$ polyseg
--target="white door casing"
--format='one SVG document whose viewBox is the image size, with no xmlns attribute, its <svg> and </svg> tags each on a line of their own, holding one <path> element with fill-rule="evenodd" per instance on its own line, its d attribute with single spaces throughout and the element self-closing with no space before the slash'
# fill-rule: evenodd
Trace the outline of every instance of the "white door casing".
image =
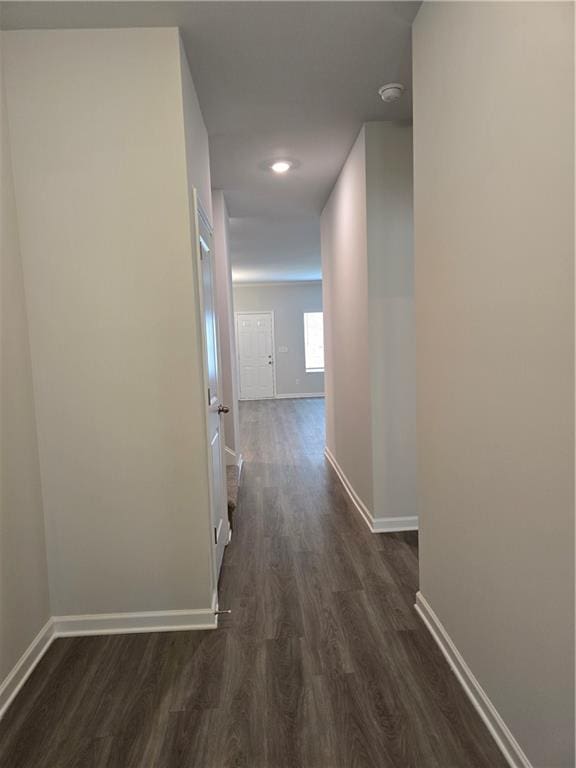
<svg viewBox="0 0 576 768">
<path fill-rule="evenodd" d="M 250 400 L 271 398 L 275 397 L 274 352 L 274 323 L 273 312 L 236 312 L 236 333 L 239 385 L 239 396 L 241 400 Z"/>
<path fill-rule="evenodd" d="M 201 301 L 206 390 L 208 453 L 210 473 L 211 516 L 212 520 L 215 576 L 217 582 L 225 547 L 229 539 L 224 443 L 221 410 L 221 383 L 219 373 L 218 329 L 215 308 L 213 250 L 213 235 L 211 226 L 194 194 L 196 217 L 196 230 L 198 234 L 197 250 L 198 254 Z"/>
</svg>

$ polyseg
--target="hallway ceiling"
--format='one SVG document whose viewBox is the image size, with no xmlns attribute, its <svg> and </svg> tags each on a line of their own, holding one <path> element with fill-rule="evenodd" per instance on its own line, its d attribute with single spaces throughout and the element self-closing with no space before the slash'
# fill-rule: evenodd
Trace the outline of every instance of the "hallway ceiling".
<svg viewBox="0 0 576 768">
<path fill-rule="evenodd" d="M 2 28 L 95 28 L 179 25 L 210 139 L 212 185 L 224 190 L 231 220 L 230 230 L 234 278 L 241 281 L 315 279 L 320 277 L 319 215 L 363 121 L 411 119 L 411 25 L 421 2 L 54 2 L 48 1 L 2 3 Z M 297 159 L 300 167 L 280 177 L 262 168 L 262 162 L 279 156 Z M 385 105 L 378 96 L 378 87 L 394 80 L 407 86 L 401 101 Z"/>
</svg>

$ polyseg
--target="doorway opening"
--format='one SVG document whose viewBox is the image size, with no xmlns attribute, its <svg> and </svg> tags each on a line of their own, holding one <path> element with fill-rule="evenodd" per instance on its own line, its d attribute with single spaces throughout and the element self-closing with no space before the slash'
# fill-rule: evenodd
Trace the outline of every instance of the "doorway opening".
<svg viewBox="0 0 576 768">
<path fill-rule="evenodd" d="M 238 379 L 239 400 L 318 398 L 325 395 L 324 329 L 321 279 L 304 281 L 266 282 L 251 284 L 236 281 L 233 285 Z"/>
</svg>

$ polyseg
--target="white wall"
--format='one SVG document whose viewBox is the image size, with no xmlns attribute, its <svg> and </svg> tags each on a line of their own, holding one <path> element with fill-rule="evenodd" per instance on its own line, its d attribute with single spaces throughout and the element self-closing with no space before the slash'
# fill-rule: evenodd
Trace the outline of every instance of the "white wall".
<svg viewBox="0 0 576 768">
<path fill-rule="evenodd" d="M 372 441 L 372 418 L 369 335 L 366 190 L 366 159 L 365 132 L 363 128 L 354 144 L 321 216 L 321 239 L 325 333 L 326 391 L 326 444 L 368 510 L 373 510 Z"/>
<path fill-rule="evenodd" d="M 182 104 L 184 119 L 187 165 L 189 179 L 197 189 L 199 201 L 207 216 L 209 221 L 212 221 L 212 200 L 210 170 L 209 145 L 208 136 L 182 41 L 179 37 L 181 79 L 182 83 Z"/>
<path fill-rule="evenodd" d="M 321 217 L 323 278 L 325 311 L 327 447 L 365 507 L 367 515 L 378 529 L 414 527 L 417 523 L 415 409 L 415 380 L 412 210 L 412 135 L 410 126 L 387 123 L 367 123 L 363 128 L 344 166 Z"/>
<path fill-rule="evenodd" d="M 240 450 L 238 401 L 238 384 L 235 331 L 232 280 L 229 245 L 229 219 L 223 191 L 214 189 L 212 197 L 214 221 L 214 241 L 216 272 L 216 302 L 218 319 L 223 402 L 230 408 L 230 412 L 224 416 L 224 429 L 227 458 L 238 461 Z"/>
<path fill-rule="evenodd" d="M 190 145 L 208 146 L 200 115 L 190 118 L 195 102 L 182 60 L 177 29 L 123 30 L 4 32 L 7 94 L 14 164 L 14 173 L 30 331 L 44 506 L 47 522 L 52 611 L 57 615 L 209 608 L 212 597 L 204 396 L 190 223 L 190 184 L 210 189 L 209 178 L 188 179 L 186 168 L 193 169 Z"/>
<path fill-rule="evenodd" d="M 305 368 L 304 313 L 322 311 L 322 287 L 320 282 L 310 283 L 283 283 L 250 285 L 234 284 L 234 311 L 274 311 L 274 318 L 276 395 L 322 394 L 324 391 L 324 373 L 307 373 Z"/>
<path fill-rule="evenodd" d="M 26 309 L 6 115 L 0 49 L 0 685 L 50 616 L 48 579 L 32 378 Z"/>
<path fill-rule="evenodd" d="M 424 3 L 414 24 L 415 235 L 418 375 L 418 425 L 421 507 L 421 590 L 535 768 L 568 768 L 574 765 L 574 25 L 572 3 Z"/>
<path fill-rule="evenodd" d="M 366 195 L 367 217 L 370 372 L 372 392 L 372 451 L 374 492 L 373 513 L 375 518 L 402 517 L 415 517 L 417 513 L 416 480 L 416 394 L 414 319 L 413 195 L 412 130 L 409 126 L 383 122 L 366 124 Z"/>
</svg>

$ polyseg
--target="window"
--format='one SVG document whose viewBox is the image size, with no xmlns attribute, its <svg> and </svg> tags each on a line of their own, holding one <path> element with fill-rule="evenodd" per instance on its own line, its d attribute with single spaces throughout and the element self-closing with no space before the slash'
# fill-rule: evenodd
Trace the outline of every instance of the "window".
<svg viewBox="0 0 576 768">
<path fill-rule="evenodd" d="M 304 316 L 305 359 L 306 373 L 319 372 L 324 372 L 324 347 L 323 324 L 323 312 L 306 312 Z"/>
</svg>

